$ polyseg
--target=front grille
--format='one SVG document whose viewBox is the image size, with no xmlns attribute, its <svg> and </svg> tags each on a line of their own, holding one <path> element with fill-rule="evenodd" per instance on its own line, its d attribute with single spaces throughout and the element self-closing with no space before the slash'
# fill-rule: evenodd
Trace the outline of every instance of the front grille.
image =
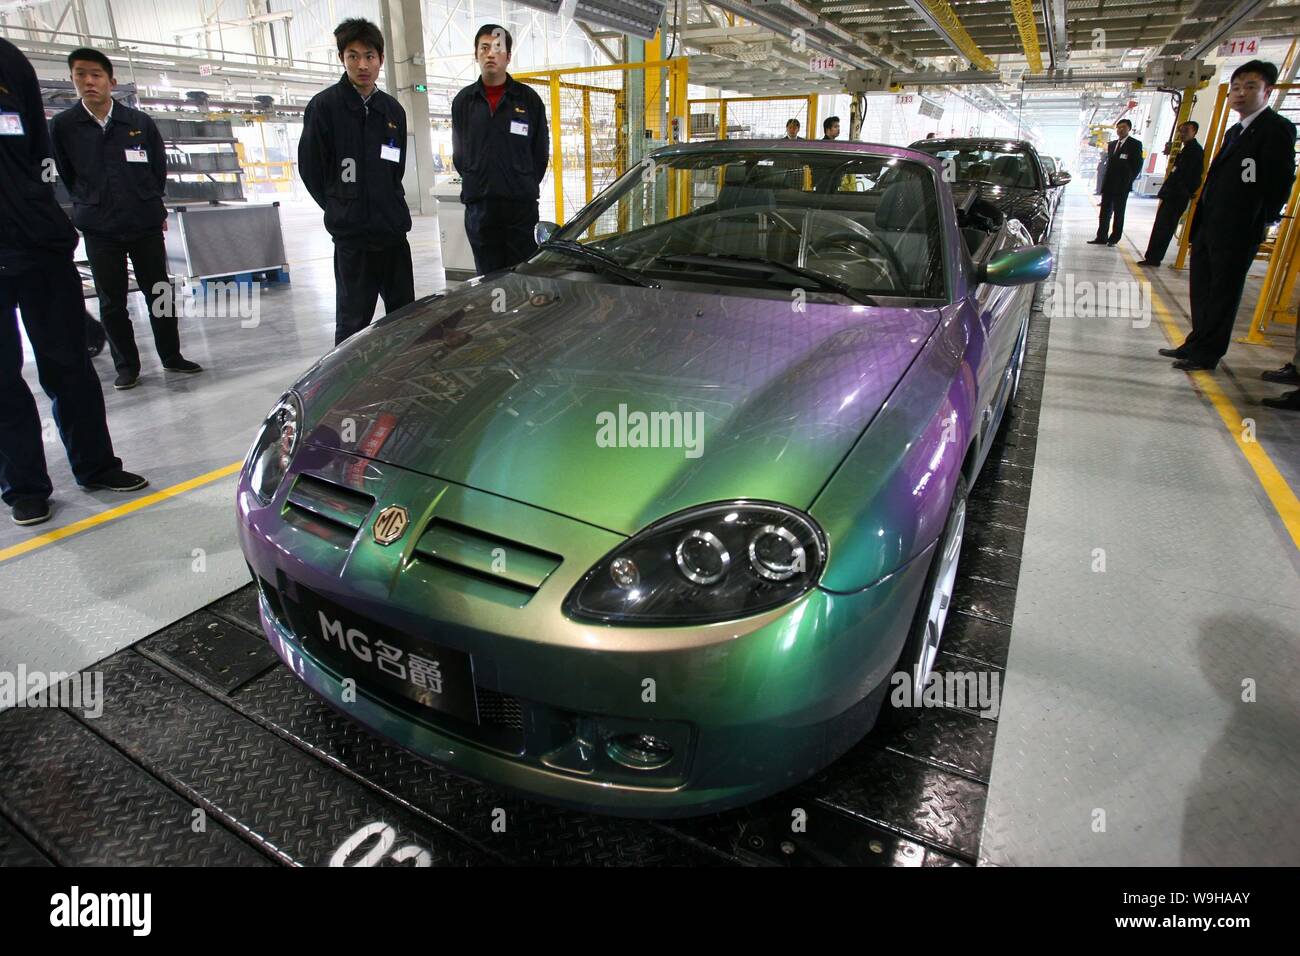
<svg viewBox="0 0 1300 956">
<path fill-rule="evenodd" d="M 347 548 L 373 508 L 375 499 L 371 496 L 308 474 L 299 474 L 286 498 L 283 517 L 286 522 L 324 539 L 341 548 Z"/>
<path fill-rule="evenodd" d="M 481 687 L 476 685 L 476 695 L 480 721 L 484 724 L 515 730 L 523 730 L 523 707 L 517 698 Z"/>
<path fill-rule="evenodd" d="M 389 708 L 440 731 L 450 733 L 477 744 L 514 755 L 523 754 L 525 745 L 525 738 L 522 705 L 518 699 L 477 686 L 475 690 L 479 711 L 479 721 L 477 725 L 448 714 L 422 707 L 402 695 L 393 693 L 384 688 L 366 687 L 365 692 Z"/>
<path fill-rule="evenodd" d="M 519 755 L 525 751 L 524 703 L 512 696 L 474 685 L 478 722 L 424 706 L 378 682 L 367 682 L 362 688 L 365 693 L 385 706 L 427 726 L 511 755 Z M 259 576 L 258 582 L 276 619 L 301 642 L 309 626 L 305 618 L 304 602 L 314 593 L 279 574 L 280 589 Z M 305 643 L 301 650 L 318 666 L 340 681 L 346 677 L 324 656 Z"/>
<path fill-rule="evenodd" d="M 519 599 L 520 606 L 537 591 L 562 560 L 560 556 L 549 552 L 441 518 L 435 518 L 426 528 L 416 545 L 415 558 L 430 566 L 513 592 Z"/>
</svg>

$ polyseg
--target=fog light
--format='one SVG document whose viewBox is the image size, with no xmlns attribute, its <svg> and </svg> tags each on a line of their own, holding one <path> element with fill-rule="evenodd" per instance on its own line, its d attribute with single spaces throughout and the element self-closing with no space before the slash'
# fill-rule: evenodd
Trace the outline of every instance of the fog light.
<svg viewBox="0 0 1300 956">
<path fill-rule="evenodd" d="M 672 761 L 673 757 L 672 747 L 665 741 L 648 734 L 628 733 L 609 738 L 605 749 L 610 759 L 623 766 L 637 770 L 652 770 L 662 768 Z"/>
</svg>

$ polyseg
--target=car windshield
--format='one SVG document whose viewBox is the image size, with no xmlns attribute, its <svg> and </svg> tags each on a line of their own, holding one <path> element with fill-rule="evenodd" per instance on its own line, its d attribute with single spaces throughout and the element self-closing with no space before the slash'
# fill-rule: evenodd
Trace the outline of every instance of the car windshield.
<svg viewBox="0 0 1300 956">
<path fill-rule="evenodd" d="M 1022 149 L 1004 146 L 981 146 L 973 145 L 951 146 L 917 144 L 916 148 L 929 152 L 944 162 L 945 175 L 950 182 L 968 181 L 1030 189 L 1040 187 L 1032 157 Z"/>
<path fill-rule="evenodd" d="M 558 232 L 527 267 L 528 272 L 589 271 L 645 284 L 708 283 L 721 291 L 802 290 L 805 295 L 844 297 L 871 305 L 879 298 L 942 299 L 945 291 L 941 225 L 932 170 L 920 163 L 883 155 L 829 150 L 725 149 L 658 157 L 632 168 Z"/>
</svg>

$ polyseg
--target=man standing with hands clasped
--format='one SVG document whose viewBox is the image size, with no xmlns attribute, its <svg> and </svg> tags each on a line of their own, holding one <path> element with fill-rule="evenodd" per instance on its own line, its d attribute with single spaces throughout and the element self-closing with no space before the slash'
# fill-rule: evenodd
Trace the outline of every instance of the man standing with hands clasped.
<svg viewBox="0 0 1300 956">
<path fill-rule="evenodd" d="M 549 135 L 546 115 L 540 96 L 531 87 L 514 80 L 508 73 L 513 41 L 509 32 L 497 24 L 481 25 L 474 39 L 474 56 L 481 73 L 479 80 L 460 90 L 452 102 L 453 162 L 462 180 L 461 201 L 465 207 L 464 224 L 479 276 L 513 267 L 531 257 L 538 249 L 533 234 L 539 220 L 538 203 L 541 181 L 548 167 Z"/>
<path fill-rule="evenodd" d="M 1109 144 L 1105 171 L 1101 186 L 1101 205 L 1097 236 L 1087 244 L 1117 245 L 1122 235 L 1127 199 L 1133 183 L 1140 171 L 1143 157 L 1143 144 L 1130 135 L 1132 127 L 1130 120 L 1120 119 L 1116 125 L 1118 139 Z"/>
<path fill-rule="evenodd" d="M 1228 129 L 1208 171 L 1191 224 L 1190 290 L 1191 332 L 1178 349 L 1159 349 L 1160 354 L 1174 358 L 1173 368 L 1184 371 L 1213 370 L 1227 352 L 1248 272 L 1269 224 L 1279 221 L 1295 176 L 1296 129 L 1292 123 L 1266 106 L 1277 79 L 1277 68 L 1273 64 L 1253 59 L 1237 68 L 1230 78 L 1228 101 L 1241 120 Z M 1280 403 L 1285 399 L 1271 399 L 1266 404 Z"/>
<path fill-rule="evenodd" d="M 1160 266 L 1177 226 L 1191 198 L 1200 187 L 1204 164 L 1203 148 L 1195 139 L 1199 126 L 1195 121 L 1187 121 L 1177 128 L 1177 137 L 1181 146 L 1171 165 L 1158 193 L 1159 204 L 1144 258 L 1138 261 L 1139 266 Z"/>
<path fill-rule="evenodd" d="M 384 61 L 384 38 L 376 25 L 364 19 L 348 19 L 334 30 L 338 56 L 346 70 L 339 82 L 315 96 L 307 105 L 299 147 L 299 171 L 311 196 L 324 211 L 324 224 L 333 239 L 336 289 L 336 346 L 371 323 L 380 296 L 388 314 L 414 301 L 413 267 L 407 235 L 412 225 L 402 182 L 406 163 L 407 119 L 400 102 L 375 86 Z"/>
<path fill-rule="evenodd" d="M 114 387 L 120 390 L 136 387 L 142 366 L 128 309 L 127 259 L 131 261 L 138 287 L 145 297 L 155 345 L 164 370 L 196 374 L 202 367 L 181 355 L 174 291 L 168 277 L 164 236 L 167 214 L 163 201 L 167 172 L 165 146 L 157 127 L 147 114 L 114 101 L 111 91 L 116 84 L 110 59 L 100 51 L 84 47 L 69 54 L 67 63 L 81 101 L 54 117 L 50 124 L 55 163 L 73 201 L 73 223 L 82 232 L 100 306 L 100 312 L 117 372 Z"/>
</svg>

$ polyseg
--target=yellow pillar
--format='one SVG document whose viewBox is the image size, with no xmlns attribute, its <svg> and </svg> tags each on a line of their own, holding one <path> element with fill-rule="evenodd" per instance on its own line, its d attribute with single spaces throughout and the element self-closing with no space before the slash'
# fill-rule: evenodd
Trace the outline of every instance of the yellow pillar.
<svg viewBox="0 0 1300 956">
<path fill-rule="evenodd" d="M 562 224 L 565 220 L 563 198 L 563 173 L 560 82 L 558 74 L 552 73 L 549 77 L 551 124 L 552 158 L 551 164 L 554 186 L 556 223 Z"/>
<path fill-rule="evenodd" d="M 1220 84 L 1215 104 L 1210 130 L 1207 134 L 1204 167 L 1201 186 L 1203 187 L 1206 175 L 1220 144 L 1220 136 L 1225 127 L 1227 84 Z M 1181 233 L 1174 267 L 1180 269 L 1185 266 L 1190 242 L 1190 228 L 1198 203 L 1200 191 L 1199 188 L 1189 204 L 1184 220 L 1186 224 Z"/>
<path fill-rule="evenodd" d="M 663 71 L 659 68 L 644 69 L 645 89 L 645 127 L 650 133 L 651 138 L 659 140 L 666 139 L 663 125 L 664 97 L 663 93 L 664 81 Z M 657 31 L 655 37 L 645 43 L 645 62 L 661 61 L 663 53 L 662 33 Z"/>
<path fill-rule="evenodd" d="M 585 199 L 589 204 L 593 197 L 593 171 L 592 148 L 591 110 L 590 89 L 583 89 L 583 108 L 582 112 L 583 126 L 585 187 Z"/>
<path fill-rule="evenodd" d="M 1289 216 L 1284 216 L 1269 262 L 1263 286 L 1250 325 L 1248 335 L 1236 341 L 1249 344 L 1270 344 L 1264 333 L 1276 307 L 1282 305 L 1284 309 L 1287 303 L 1283 296 L 1293 288 L 1297 232 L 1293 227 L 1295 221 Z M 1289 212 L 1295 208 L 1300 194 L 1300 178 L 1296 179 L 1285 209 Z"/>
</svg>

